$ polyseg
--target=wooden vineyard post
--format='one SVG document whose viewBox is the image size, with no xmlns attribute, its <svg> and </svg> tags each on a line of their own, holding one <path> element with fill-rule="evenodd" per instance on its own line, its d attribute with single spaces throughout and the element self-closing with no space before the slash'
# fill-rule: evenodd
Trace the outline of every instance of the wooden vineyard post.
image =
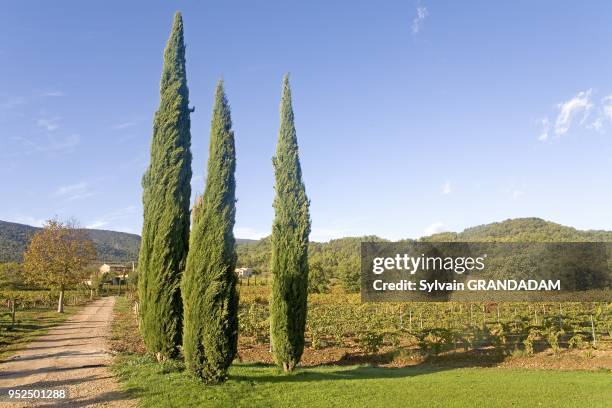
<svg viewBox="0 0 612 408">
<path fill-rule="evenodd" d="M 473 325 L 473 305 L 474 304 L 470 303 L 470 325 Z"/>
<path fill-rule="evenodd" d="M 593 346 L 596 346 L 596 335 L 594 323 L 593 315 L 590 316 L 592 332 L 593 342 Z"/>
<path fill-rule="evenodd" d="M 410 308 L 409 313 L 409 329 L 411 333 L 412 331 L 412 311 Z"/>
<path fill-rule="evenodd" d="M 483 331 L 486 327 L 486 312 L 485 307 L 483 304 L 482 313 L 482 325 Z"/>
<path fill-rule="evenodd" d="M 12 322 L 11 326 L 12 328 L 15 324 L 16 318 L 16 303 L 15 299 L 12 299 L 11 302 L 11 316 Z"/>
</svg>

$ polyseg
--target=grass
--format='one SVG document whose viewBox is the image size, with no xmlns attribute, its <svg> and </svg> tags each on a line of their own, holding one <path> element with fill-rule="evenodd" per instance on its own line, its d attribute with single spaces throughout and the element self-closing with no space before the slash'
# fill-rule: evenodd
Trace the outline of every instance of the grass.
<svg viewBox="0 0 612 408">
<path fill-rule="evenodd" d="M 576 406 L 605 407 L 612 402 L 612 372 L 521 370 L 490 368 L 472 368 L 450 369 L 429 367 L 383 368 L 364 366 L 324 366 L 299 370 L 288 377 L 272 366 L 234 364 L 230 372 L 230 378 L 224 385 L 208 386 L 184 373 L 181 362 L 158 364 L 149 357 L 132 355 L 119 358 L 113 369 L 123 382 L 123 388 L 139 399 L 142 407 L 183 407 L 187 406 L 210 407 L 329 407 L 363 407 L 430 406 L 472 407 L 477 406 L 497 407 L 518 406 L 567 407 Z"/>
<path fill-rule="evenodd" d="M 292 375 L 286 376 L 275 367 L 258 364 L 234 364 L 230 371 L 230 379 L 222 385 L 208 386 L 186 374 L 182 362 L 173 361 L 160 364 L 140 352 L 128 351 L 116 359 L 112 369 L 122 383 L 123 389 L 140 400 L 141 407 L 283 407 L 387 407 L 410 406 L 471 407 L 475 406 L 502 407 L 515 406 L 570 407 L 575 406 L 606 407 L 612 403 L 612 373 L 608 371 L 561 371 L 494 368 L 448 368 L 424 365 L 405 368 L 383 368 L 367 366 L 324 366 L 300 369 Z M 119 297 L 115 306 L 115 318 L 112 336 L 117 341 L 124 338 L 119 347 L 132 347 L 142 350 L 135 337 L 134 317 L 128 299 Z"/>
<path fill-rule="evenodd" d="M 16 313 L 16 323 L 14 327 L 11 327 L 11 317 L 7 314 L 0 317 L 0 361 L 6 358 L 37 337 L 46 334 L 50 328 L 58 325 L 66 320 L 81 308 L 74 306 L 65 306 L 63 314 L 57 313 L 55 309 L 28 309 L 22 310 L 18 309 Z"/>
<path fill-rule="evenodd" d="M 113 322 L 109 339 L 109 347 L 113 352 L 118 353 L 143 354 L 146 350 L 142 339 L 139 334 L 138 322 L 134 315 L 132 308 L 132 302 L 124 296 L 117 296 L 113 312 Z"/>
</svg>

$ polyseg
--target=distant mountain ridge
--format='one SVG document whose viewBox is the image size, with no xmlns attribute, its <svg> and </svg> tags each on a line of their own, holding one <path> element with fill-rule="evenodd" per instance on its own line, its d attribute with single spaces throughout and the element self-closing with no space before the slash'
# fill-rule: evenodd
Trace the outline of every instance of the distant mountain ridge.
<svg viewBox="0 0 612 408">
<path fill-rule="evenodd" d="M 98 260 L 108 262 L 123 262 L 136 261 L 138 257 L 140 242 L 140 235 L 106 230 L 86 229 L 97 250 Z M 28 225 L 3 221 L 0 221 L 0 263 L 5 262 L 22 262 L 23 258 L 23 254 L 28 244 L 32 237 L 40 228 Z"/>
<path fill-rule="evenodd" d="M 452 242 L 601 242 L 612 242 L 612 231 L 594 230 L 585 231 L 551 222 L 538 218 L 517 218 L 468 228 L 461 232 L 446 232 L 418 238 L 423 241 Z M 359 289 L 360 261 L 360 242 L 384 242 L 388 240 L 377 236 L 363 236 L 334 239 L 323 243 L 311 242 L 309 248 L 309 264 L 317 266 L 314 270 L 323 271 L 324 275 L 342 281 L 346 289 L 354 291 Z M 268 274 L 271 254 L 270 239 L 266 237 L 258 241 L 237 247 L 238 259 L 238 266 L 248 266 L 263 274 Z M 411 238 L 402 241 L 413 241 Z"/>
<path fill-rule="evenodd" d="M 139 252 L 141 237 L 136 234 L 106 230 L 92 229 L 86 229 L 91 239 L 95 244 L 99 261 L 108 262 L 126 262 L 137 261 Z M 7 262 L 23 262 L 23 254 L 31 238 L 40 228 L 24 224 L 2 221 L 0 219 L 0 263 Z M 237 244 L 244 244 L 254 242 L 256 240 L 236 238 Z"/>
<path fill-rule="evenodd" d="M 468 228 L 461 232 L 444 232 L 421 238 L 422 240 L 433 241 L 465 241 L 470 242 L 482 241 L 489 242 L 493 241 L 504 242 L 612 242 L 612 231 L 600 230 L 582 230 L 537 218 L 524 218 L 508 219 L 501 222 L 495 222 Z"/>
<path fill-rule="evenodd" d="M 471 227 L 461 232 L 444 232 L 421 238 L 426 241 L 473 241 L 526 242 L 612 242 L 612 231 L 598 230 L 582 230 L 537 218 L 517 218 Z M 110 262 L 128 262 L 137 260 L 140 243 L 140 235 L 105 230 L 87 229 L 96 246 L 99 260 Z M 33 235 L 39 228 L 23 224 L 0 221 L 0 263 L 12 261 L 21 262 L 25 248 Z M 334 260 L 358 257 L 359 242 L 364 241 L 387 241 L 382 238 L 374 236 L 348 237 L 335 239 L 325 243 L 311 243 L 310 256 L 316 258 L 320 256 Z M 236 238 L 239 264 L 260 266 L 261 270 L 266 270 L 269 262 L 269 237 L 258 240 Z"/>
</svg>

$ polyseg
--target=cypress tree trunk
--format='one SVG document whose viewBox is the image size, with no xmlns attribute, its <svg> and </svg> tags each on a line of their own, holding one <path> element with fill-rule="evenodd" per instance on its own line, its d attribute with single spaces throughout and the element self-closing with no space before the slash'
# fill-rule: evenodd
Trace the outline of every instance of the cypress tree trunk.
<svg viewBox="0 0 612 408">
<path fill-rule="evenodd" d="M 235 146 L 229 107 L 223 88 L 223 81 L 217 85 L 211 128 L 206 186 L 203 197 L 197 200 L 193 213 L 193 222 L 187 266 L 182 281 L 182 291 L 184 310 L 183 350 L 187 369 L 193 374 L 209 383 L 217 383 L 227 380 L 227 371 L 237 352 L 238 324 L 238 296 L 236 288 L 237 278 L 235 273 L 236 257 L 233 230 L 235 219 Z"/>
<path fill-rule="evenodd" d="M 287 372 L 291 372 L 300 361 L 304 346 L 304 334 L 307 311 L 308 261 L 308 238 L 310 230 L 309 203 L 302 178 L 288 76 L 285 76 L 280 111 L 281 120 L 276 155 L 273 159 L 276 182 L 275 186 L 276 196 L 274 201 L 275 217 L 273 224 L 271 240 L 272 252 L 271 268 L 273 276 L 271 307 L 271 341 L 276 362 Z"/>
<path fill-rule="evenodd" d="M 57 312 L 59 313 L 63 313 L 64 311 L 64 300 L 65 290 L 63 284 L 60 288 L 60 291 L 59 295 Z"/>
<path fill-rule="evenodd" d="M 139 262 L 140 327 L 148 351 L 155 354 L 159 360 L 177 356 L 182 334 L 182 304 L 180 292 L 180 279 L 187 257 L 190 217 L 189 210 L 191 190 L 190 113 L 188 106 L 188 92 L 185 67 L 185 48 L 183 36 L 183 24 L 181 14 L 176 12 L 172 31 L 165 50 L 160 89 L 160 106 L 155 115 L 150 164 L 142 179 L 144 216 Z"/>
</svg>

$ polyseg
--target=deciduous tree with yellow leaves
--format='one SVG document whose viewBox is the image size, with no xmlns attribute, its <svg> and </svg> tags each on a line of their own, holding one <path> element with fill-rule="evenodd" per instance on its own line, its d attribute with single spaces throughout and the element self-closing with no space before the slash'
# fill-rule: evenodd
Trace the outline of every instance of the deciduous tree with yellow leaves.
<svg viewBox="0 0 612 408">
<path fill-rule="evenodd" d="M 47 221 L 43 228 L 35 234 L 30 242 L 24 255 L 24 274 L 27 281 L 42 286 L 59 290 L 58 313 L 64 313 L 64 292 L 69 286 L 77 284 L 87 278 L 86 266 L 97 257 L 95 247 L 86 230 L 77 227 L 75 220 L 64 223 L 56 219 L 52 219 Z"/>
</svg>

